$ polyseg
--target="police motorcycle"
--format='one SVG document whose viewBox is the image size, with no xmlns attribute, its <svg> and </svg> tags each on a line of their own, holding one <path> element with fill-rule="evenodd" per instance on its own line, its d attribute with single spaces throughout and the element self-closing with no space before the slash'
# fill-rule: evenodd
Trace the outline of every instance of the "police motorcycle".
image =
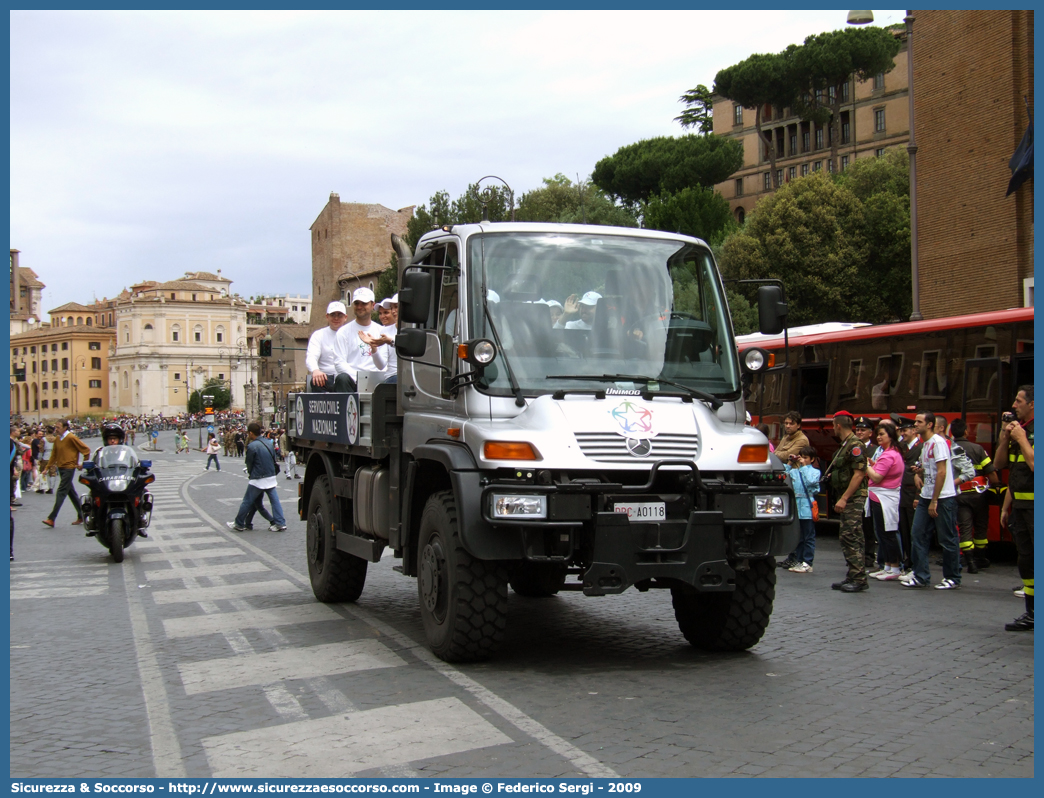
<svg viewBox="0 0 1044 798">
<path fill-rule="evenodd" d="M 114 562 L 123 562 L 125 548 L 133 544 L 138 536 L 147 537 L 145 530 L 151 522 L 153 499 L 145 487 L 155 481 L 155 475 L 150 473 L 151 461 L 138 459 L 133 449 L 125 444 L 125 433 L 118 425 L 106 425 L 103 431 L 104 446 L 96 450 L 92 460 L 84 462 L 79 482 L 89 488 L 89 493 L 81 497 L 84 526 L 89 536 L 93 536 L 110 551 Z"/>
</svg>

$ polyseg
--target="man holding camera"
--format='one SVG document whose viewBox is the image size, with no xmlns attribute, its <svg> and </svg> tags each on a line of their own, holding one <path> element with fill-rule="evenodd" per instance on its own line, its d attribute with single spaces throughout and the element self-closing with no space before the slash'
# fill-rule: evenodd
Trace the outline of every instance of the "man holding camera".
<svg viewBox="0 0 1044 798">
<path fill-rule="evenodd" d="M 1014 418 L 1005 417 L 994 455 L 994 467 L 998 470 L 1006 465 L 1009 469 L 1008 484 L 1000 514 L 1000 523 L 1010 528 L 1017 546 L 1017 563 L 1024 590 L 1026 612 L 1004 627 L 1008 631 L 1033 631 L 1034 624 L 1033 587 L 1033 499 L 1034 449 L 1034 390 L 1032 384 L 1019 387 L 1013 406 Z"/>
</svg>

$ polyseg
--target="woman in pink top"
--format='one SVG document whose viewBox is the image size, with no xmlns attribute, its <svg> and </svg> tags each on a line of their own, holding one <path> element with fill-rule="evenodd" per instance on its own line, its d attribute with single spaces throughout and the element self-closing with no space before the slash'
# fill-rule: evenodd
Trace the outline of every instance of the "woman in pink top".
<svg viewBox="0 0 1044 798">
<path fill-rule="evenodd" d="M 901 574 L 901 564 L 903 556 L 899 534 L 899 496 L 904 466 L 902 455 L 898 448 L 899 437 L 895 425 L 886 420 L 878 425 L 875 434 L 879 449 L 867 467 L 867 475 L 869 480 L 867 506 L 873 522 L 882 558 L 886 564 L 884 569 L 875 576 L 880 580 L 887 581 L 898 580 Z"/>
</svg>

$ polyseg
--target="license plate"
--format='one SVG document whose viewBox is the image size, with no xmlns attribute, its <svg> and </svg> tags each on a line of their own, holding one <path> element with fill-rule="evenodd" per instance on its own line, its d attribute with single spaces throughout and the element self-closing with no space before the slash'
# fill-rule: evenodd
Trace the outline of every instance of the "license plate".
<svg viewBox="0 0 1044 798">
<path fill-rule="evenodd" d="M 618 503 L 614 503 L 614 512 L 626 514 L 631 522 L 657 522 L 666 520 L 665 502 L 641 503 Z"/>
</svg>

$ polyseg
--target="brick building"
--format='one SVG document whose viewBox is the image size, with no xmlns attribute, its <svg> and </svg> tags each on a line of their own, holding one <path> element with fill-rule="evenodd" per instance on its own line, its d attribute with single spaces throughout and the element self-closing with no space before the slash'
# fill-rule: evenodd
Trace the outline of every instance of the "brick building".
<svg viewBox="0 0 1044 798">
<path fill-rule="evenodd" d="M 1011 174 L 1007 164 L 1026 130 L 1028 119 L 1024 96 L 1033 110 L 1033 11 L 990 10 L 986 11 L 914 11 L 914 84 L 917 160 L 920 309 L 925 319 L 1033 304 L 1033 182 L 1027 182 L 1010 196 L 1004 197 Z"/>
<path fill-rule="evenodd" d="M 405 237 L 407 224 L 413 213 L 414 205 L 395 211 L 378 204 L 341 202 L 338 193 L 331 193 L 328 202 L 310 228 L 312 247 L 312 304 L 310 324 L 313 329 L 325 325 L 325 308 L 330 301 L 349 298 L 356 287 L 364 286 L 374 289 L 382 271 L 389 267 L 393 253 L 390 238 L 391 232 Z"/>
<path fill-rule="evenodd" d="M 840 142 L 838 149 L 838 166 L 842 171 L 854 158 L 879 156 L 885 148 L 907 144 L 909 137 L 907 58 L 904 32 L 896 31 L 895 35 L 904 41 L 903 47 L 894 58 L 895 66 L 890 72 L 879 74 L 867 81 L 849 80 L 842 93 Z M 760 198 L 774 192 L 768 145 L 759 137 L 755 124 L 756 112 L 714 95 L 713 118 L 715 134 L 740 140 L 744 153 L 744 166 L 726 181 L 714 187 L 729 203 L 735 218 L 741 223 Z M 821 126 L 801 120 L 790 108 L 779 109 L 767 105 L 762 111 L 762 131 L 770 134 L 776 151 L 777 184 L 782 184 L 822 169 L 832 170 L 830 125 Z"/>
<path fill-rule="evenodd" d="M 10 252 L 10 278 L 9 289 L 10 311 L 10 331 L 12 335 L 32 329 L 42 318 L 41 308 L 43 284 L 33 270 L 19 265 L 20 251 L 12 248 Z"/>
</svg>

